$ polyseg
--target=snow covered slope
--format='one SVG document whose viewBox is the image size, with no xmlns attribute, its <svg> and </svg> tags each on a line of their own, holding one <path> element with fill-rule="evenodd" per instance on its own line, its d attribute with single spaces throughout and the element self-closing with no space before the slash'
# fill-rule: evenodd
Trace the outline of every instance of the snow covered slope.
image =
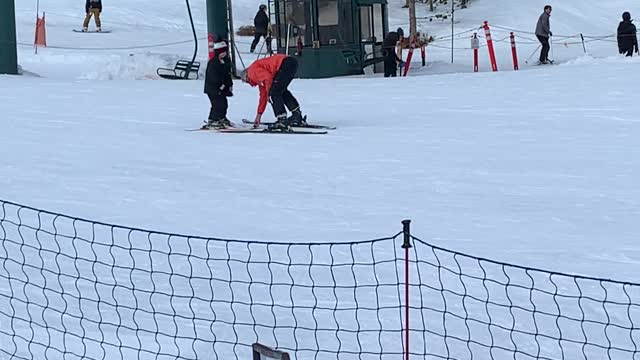
<svg viewBox="0 0 640 360">
<path fill-rule="evenodd" d="M 500 73 L 470 74 L 470 51 L 457 50 L 455 66 L 449 65 L 448 49 L 429 47 L 429 67 L 414 66 L 412 76 L 459 71 L 467 73 L 388 79 L 358 77 L 294 82 L 292 89 L 313 121 L 336 125 L 339 129 L 324 137 L 303 138 L 187 133 L 182 130 L 198 126 L 208 113 L 208 101 L 202 93 L 202 82 L 133 81 L 155 77 L 155 68 L 191 55 L 190 30 L 183 2 L 112 0 L 105 4 L 104 27 L 114 31 L 109 34 L 77 34 L 70 29 L 80 27 L 84 10 L 75 0 L 42 0 L 40 6 L 47 14 L 48 47 L 35 55 L 32 48 L 35 2 L 17 1 L 21 64 L 26 72 L 44 77 L 0 77 L 0 98 L 4 107 L 0 124 L 0 198 L 103 221 L 194 234 L 285 241 L 307 240 L 334 241 L 360 239 L 395 233 L 401 218 L 413 218 L 417 234 L 440 245 L 483 256 L 563 271 L 632 279 L 640 269 L 640 248 L 637 244 L 640 198 L 636 183 L 640 171 L 638 105 L 624 88 L 639 81 L 638 60 L 618 58 L 614 43 L 596 42 L 588 44 L 594 58 L 583 56 L 581 46 L 555 47 L 555 57 L 568 63 L 553 67 L 535 67 L 535 71 L 505 72 L 510 54 L 507 42 L 498 46 Z M 622 10 L 640 13 L 639 5 L 617 0 L 604 2 L 592 0 L 556 3 L 551 25 L 555 34 L 612 34 Z M 470 8 L 456 14 L 460 31 L 477 26 L 485 19 L 496 25 L 532 31 L 544 1 L 531 0 L 522 5 L 506 0 L 475 0 Z M 236 120 L 254 115 L 258 90 L 237 83 L 229 117 Z M 235 1 L 236 25 L 250 22 L 258 3 Z M 192 2 L 198 34 L 205 36 L 204 1 Z M 400 1 L 391 0 L 392 25 L 407 25 Z M 427 30 L 436 37 L 448 34 L 448 23 L 429 23 Z M 456 40 L 456 46 L 469 46 L 467 33 Z M 206 42 L 200 41 L 200 60 L 206 59 Z M 147 48 L 139 46 L 180 42 L 188 43 Z M 537 46 L 519 48 L 525 56 Z M 487 69 L 485 53 L 481 69 Z"/>
<path fill-rule="evenodd" d="M 171 66 L 179 58 L 191 58 L 194 47 L 185 3 L 181 1 L 162 2 L 141 0 L 134 3 L 123 0 L 111 0 L 105 3 L 103 18 L 104 27 L 114 32 L 110 34 L 74 34 L 71 29 L 81 27 L 84 15 L 83 2 L 68 0 L 41 0 L 40 11 L 46 12 L 48 49 L 40 49 L 36 56 L 32 46 L 34 37 L 36 1 L 16 1 L 20 63 L 27 70 L 46 77 L 93 79 L 151 79 L 158 78 L 154 71 L 161 66 Z M 532 0 L 524 2 L 473 0 L 468 9 L 456 11 L 455 16 L 454 64 L 451 64 L 450 41 L 451 26 L 449 20 L 437 20 L 429 21 L 423 18 L 450 12 L 447 7 L 439 6 L 434 13 L 428 12 L 428 5 L 418 4 L 419 29 L 433 36 L 436 40 L 428 49 L 428 67 L 418 67 L 419 59 L 415 56 L 412 74 L 425 74 L 472 71 L 472 53 L 469 47 L 471 32 L 465 31 L 479 28 L 486 19 L 490 24 L 523 32 L 516 32 L 521 65 L 538 46 L 534 35 L 525 33 L 535 30 L 535 23 L 547 0 Z M 578 34 L 589 36 L 613 35 L 622 12 L 640 13 L 640 4 L 622 0 L 601 1 L 592 0 L 562 2 L 554 5 L 551 24 L 556 40 L 552 55 L 561 62 L 585 56 Z M 192 11 L 199 41 L 198 60 L 205 62 L 207 57 L 205 1 L 191 1 Z M 510 45 L 508 39 L 509 31 L 497 27 L 492 29 L 500 71 L 512 69 Z M 251 23 L 259 1 L 233 1 L 235 27 Z M 587 55 L 600 58 L 614 55 L 618 52 L 612 37 L 603 41 L 586 38 Z M 390 29 L 401 26 L 408 30 L 408 10 L 402 8 L 403 0 L 390 0 Z M 244 62 L 251 62 L 254 58 L 247 53 L 251 38 L 237 37 Z M 487 49 L 481 49 L 480 64 L 481 71 L 489 71 Z M 484 33 L 477 31 L 482 39 Z"/>
</svg>

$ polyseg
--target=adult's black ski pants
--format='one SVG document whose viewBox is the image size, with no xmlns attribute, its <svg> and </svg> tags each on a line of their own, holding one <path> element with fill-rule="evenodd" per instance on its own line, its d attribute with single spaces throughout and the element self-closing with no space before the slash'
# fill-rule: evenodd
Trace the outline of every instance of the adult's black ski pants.
<svg viewBox="0 0 640 360">
<path fill-rule="evenodd" d="M 292 57 L 286 57 L 283 61 L 273 81 L 269 94 L 269 99 L 276 117 L 286 115 L 286 108 L 293 112 L 299 108 L 299 104 L 295 97 L 291 93 L 287 88 L 295 76 L 298 68 L 298 63 L 296 59 Z"/>
<path fill-rule="evenodd" d="M 549 38 L 540 35 L 536 35 L 538 39 L 542 46 L 542 48 L 540 54 L 540 59 L 539 57 L 540 62 L 543 62 L 548 60 L 548 56 L 550 48 L 549 42 Z"/>
</svg>

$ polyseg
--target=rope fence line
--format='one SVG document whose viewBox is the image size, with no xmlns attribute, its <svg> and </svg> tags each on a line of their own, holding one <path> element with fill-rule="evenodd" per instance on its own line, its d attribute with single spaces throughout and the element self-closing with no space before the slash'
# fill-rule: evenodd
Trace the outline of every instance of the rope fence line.
<svg viewBox="0 0 640 360">
<path fill-rule="evenodd" d="M 194 40 L 179 41 L 164 43 L 145 45 L 139 45 L 120 47 L 82 47 L 50 46 L 46 46 L 49 48 L 63 50 L 107 51 L 114 50 L 130 50 L 156 48 L 190 43 Z M 574 35 L 558 35 L 553 37 L 554 40 L 559 41 L 575 38 L 582 38 L 587 39 L 583 43 L 589 43 L 597 41 L 617 42 L 609 39 L 617 37 L 617 34 L 601 35 L 592 35 L 576 34 Z M 435 37 L 429 46 L 451 49 L 451 45 L 447 47 L 442 45 L 437 46 L 432 43 L 445 40 L 450 40 L 454 38 L 462 39 L 461 36 L 476 31 L 481 31 L 483 27 L 475 27 L 450 35 Z M 516 29 L 514 28 L 491 24 L 491 28 L 520 34 L 535 35 L 534 32 Z M 519 39 L 523 39 L 527 41 L 525 43 L 518 39 L 518 43 L 531 45 L 539 43 L 536 39 L 520 36 Z M 21 46 L 33 46 L 33 44 L 22 42 L 17 42 Z M 505 42 L 510 36 L 493 41 L 500 42 Z M 236 43 L 247 45 L 251 44 L 247 41 L 236 41 Z M 454 47 L 458 50 L 471 49 L 471 47 Z M 565 42 L 567 44 L 580 44 L 583 42 Z M 201 37 L 197 40 L 202 41 L 207 40 L 207 37 Z"/>
<path fill-rule="evenodd" d="M 47 48 L 63 50 L 75 50 L 98 51 L 121 50 L 129 50 L 144 49 L 164 47 L 168 46 L 185 44 L 189 43 L 193 43 L 193 39 L 189 40 L 179 41 L 173 42 L 156 44 L 146 45 L 141 45 L 121 47 L 70 47 L 62 46 L 48 45 Z M 33 44 L 22 42 L 18 42 L 18 45 L 23 46 L 28 46 L 32 48 Z M 234 42 L 241 44 L 249 45 L 252 43 L 245 41 L 236 41 Z M 208 39 L 207 37 L 201 37 L 197 39 L 200 41 L 204 41 Z"/>
<path fill-rule="evenodd" d="M 559 35 L 553 36 L 554 42 L 560 42 L 564 45 L 577 45 L 600 41 L 614 43 L 618 41 L 611 38 L 617 38 L 617 34 L 601 35 L 592 35 L 576 34 L 574 35 Z M 471 33 L 484 31 L 482 27 L 477 27 L 466 30 L 450 35 L 433 38 L 433 40 L 426 46 L 432 46 L 437 48 L 452 49 L 451 45 L 436 45 L 435 42 L 454 39 L 458 40 L 469 39 L 460 35 Z M 514 28 L 491 24 L 492 33 L 503 31 L 512 32 L 516 34 L 536 35 L 534 32 L 515 29 Z M 531 37 L 521 35 L 517 37 L 517 43 L 527 45 L 538 45 L 539 41 Z M 509 42 L 509 36 L 505 36 L 504 38 L 494 39 L 493 42 Z M 466 47 L 454 47 L 453 50 L 472 50 L 471 46 Z M 579 39 L 582 41 L 563 41 L 569 39 Z M 477 36 L 482 42 L 485 36 Z M 481 44 L 480 47 L 486 47 L 486 44 Z M 625 36 L 634 36 L 632 35 L 622 35 Z M 582 38 L 585 39 L 583 43 Z"/>
</svg>

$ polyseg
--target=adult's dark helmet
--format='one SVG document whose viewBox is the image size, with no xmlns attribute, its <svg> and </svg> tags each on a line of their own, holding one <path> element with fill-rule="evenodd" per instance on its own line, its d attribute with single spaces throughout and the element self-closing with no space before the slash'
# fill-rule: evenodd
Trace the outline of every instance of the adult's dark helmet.
<svg viewBox="0 0 640 360">
<path fill-rule="evenodd" d="M 403 29 L 400 27 L 399 27 L 396 32 L 397 32 L 398 36 L 403 37 L 404 35 Z"/>
<path fill-rule="evenodd" d="M 259 7 L 259 10 L 262 11 L 266 10 L 267 8 L 267 6 L 263 4 L 262 3 Z"/>
<path fill-rule="evenodd" d="M 622 15 L 623 20 L 626 21 L 630 21 L 631 19 L 631 14 L 629 12 L 625 11 Z"/>
</svg>

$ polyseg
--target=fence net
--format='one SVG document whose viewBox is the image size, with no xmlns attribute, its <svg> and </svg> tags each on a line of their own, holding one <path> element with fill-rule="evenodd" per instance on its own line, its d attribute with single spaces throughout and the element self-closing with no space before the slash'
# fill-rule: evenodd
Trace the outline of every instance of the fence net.
<svg viewBox="0 0 640 360">
<path fill-rule="evenodd" d="M 99 223 L 0 201 L 0 359 L 211 359 L 249 358 L 255 341 L 290 353 L 296 359 L 400 359 L 405 352 L 405 251 L 400 234 L 364 242 L 326 243 L 272 243 L 193 237 L 149 231 Z M 414 237 L 409 251 L 409 357 L 442 359 L 639 359 L 640 285 L 560 274 L 482 259 L 433 246 Z"/>
</svg>

